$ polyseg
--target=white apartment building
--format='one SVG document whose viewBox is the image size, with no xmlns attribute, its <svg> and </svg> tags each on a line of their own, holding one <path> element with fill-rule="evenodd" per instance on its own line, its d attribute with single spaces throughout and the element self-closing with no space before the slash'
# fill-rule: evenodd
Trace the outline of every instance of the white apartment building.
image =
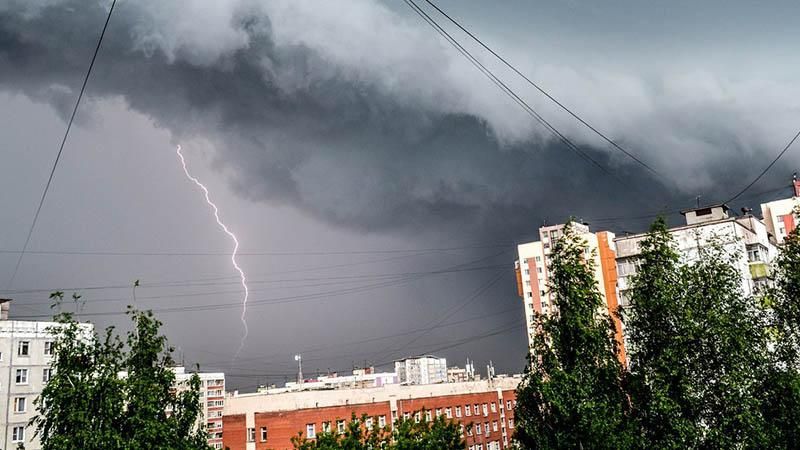
<svg viewBox="0 0 800 450">
<path fill-rule="evenodd" d="M 789 233 L 793 231 L 797 225 L 797 218 L 794 213 L 795 208 L 800 207 L 800 182 L 795 175 L 792 181 L 793 193 L 793 197 L 761 204 L 761 208 L 763 220 L 767 229 L 775 238 L 777 244 L 781 244 Z"/>
<path fill-rule="evenodd" d="M 764 222 L 749 214 L 738 217 L 731 217 L 727 205 L 720 205 L 682 211 L 687 224 L 668 230 L 672 236 L 683 261 L 689 263 L 697 259 L 700 251 L 715 242 L 719 243 L 725 252 L 735 257 L 734 263 L 742 278 L 742 291 L 747 295 L 754 293 L 768 282 L 769 266 L 778 253 L 775 239 Z M 616 238 L 618 285 L 623 307 L 626 303 L 626 292 L 630 287 L 631 276 L 636 273 L 640 251 L 640 243 L 646 237 L 646 233 Z"/>
<path fill-rule="evenodd" d="M 21 321 L 8 319 L 10 300 L 0 298 L 0 425 L 3 435 L 3 449 L 15 449 L 22 443 L 26 450 L 36 450 L 41 448 L 39 441 L 34 436 L 34 428 L 28 425 L 31 419 L 37 414 L 34 401 L 41 393 L 50 376 L 54 337 L 51 330 L 62 325 L 55 322 Z M 87 323 L 79 325 L 87 335 L 95 329 L 92 324 Z"/>
<path fill-rule="evenodd" d="M 441 358 L 431 355 L 422 355 L 424 356 L 413 357 L 395 361 L 395 370 L 400 384 L 411 385 L 423 385 L 447 382 L 447 363 L 445 358 Z"/>
<path fill-rule="evenodd" d="M 529 346 L 533 346 L 533 341 L 536 334 L 536 314 L 548 315 L 554 313 L 556 309 L 548 286 L 551 275 L 551 263 L 550 254 L 555 241 L 563 235 L 564 224 L 544 226 L 539 229 L 540 240 L 517 245 L 518 258 L 515 262 L 515 269 L 518 295 L 523 298 Z M 625 355 L 622 337 L 622 328 L 615 314 L 618 307 L 616 284 L 617 279 L 616 268 L 616 251 L 614 243 L 614 234 L 606 231 L 593 233 L 587 225 L 575 222 L 572 225 L 577 233 L 587 244 L 586 257 L 592 264 L 597 285 L 610 316 L 614 318 L 617 340 L 620 344 L 620 359 L 624 362 Z"/>
<path fill-rule="evenodd" d="M 223 437 L 222 422 L 223 411 L 225 404 L 225 374 L 220 372 L 210 373 L 200 372 L 196 374 L 200 377 L 200 400 L 202 404 L 202 415 L 200 419 L 205 425 L 209 435 L 208 444 L 215 449 L 223 449 L 222 439 Z M 187 373 L 183 367 L 175 367 L 173 370 L 176 376 L 176 385 L 180 388 L 186 388 L 190 379 L 195 373 Z"/>
</svg>

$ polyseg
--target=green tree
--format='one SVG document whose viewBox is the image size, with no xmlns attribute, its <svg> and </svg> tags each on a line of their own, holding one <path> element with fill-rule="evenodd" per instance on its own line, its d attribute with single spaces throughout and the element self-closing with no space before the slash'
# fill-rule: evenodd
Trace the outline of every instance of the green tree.
<svg viewBox="0 0 800 450">
<path fill-rule="evenodd" d="M 640 253 L 637 272 L 632 278 L 631 288 L 627 294 L 628 305 L 623 314 L 629 344 L 627 349 L 630 365 L 629 389 L 635 417 L 638 421 L 647 448 L 673 449 L 689 448 L 696 443 L 700 432 L 697 421 L 697 408 L 691 397 L 692 387 L 696 381 L 692 379 L 685 358 L 690 345 L 690 337 L 685 327 L 684 315 L 685 311 L 681 306 L 682 287 L 679 258 L 663 217 L 659 217 L 652 225 L 647 236 L 640 244 Z"/>
<path fill-rule="evenodd" d="M 640 265 L 628 296 L 630 305 L 626 315 L 626 327 L 630 341 L 630 393 L 635 417 L 644 437 L 643 443 L 649 448 L 763 448 L 766 444 L 766 424 L 762 413 L 758 390 L 769 366 L 766 356 L 768 351 L 764 311 L 757 299 L 742 293 L 742 276 L 737 266 L 740 255 L 734 253 L 723 239 L 697 239 L 698 244 L 692 260 L 681 264 L 663 220 L 658 219 L 642 243 Z"/>
<path fill-rule="evenodd" d="M 536 449 L 585 448 L 609 449 L 632 448 L 635 437 L 629 416 L 628 402 L 623 387 L 623 369 L 615 354 L 614 328 L 595 280 L 593 264 L 585 242 L 569 222 L 565 227 L 563 236 L 556 241 L 551 253 L 553 274 L 550 280 L 549 289 L 558 312 L 550 317 L 538 316 L 538 332 L 535 338 L 529 366 L 517 392 L 515 437 L 522 447 Z"/>
<path fill-rule="evenodd" d="M 365 415 L 358 419 L 354 413 L 344 432 L 345 433 L 327 432 L 318 434 L 315 439 L 308 440 L 300 433 L 291 439 L 296 450 L 371 450 L 379 448 L 389 450 L 464 450 L 465 442 L 462 436 L 459 424 L 442 416 L 434 418 L 430 421 L 423 419 L 418 422 L 411 419 L 399 419 L 392 428 L 389 424 L 385 428 L 373 427 L 369 430 L 365 425 L 369 416 Z M 373 424 L 378 419 L 373 418 Z"/>
<path fill-rule="evenodd" d="M 124 344 L 112 327 L 107 328 L 101 337 L 78 323 L 70 313 L 59 313 L 55 319 L 60 325 L 50 330 L 54 333 L 52 375 L 36 402 L 38 414 L 32 421 L 44 450 L 93 449 L 125 450 L 142 449 L 207 449 L 206 434 L 198 420 L 201 413 L 199 394 L 200 379 L 196 375 L 190 379 L 188 386 L 176 388 L 171 351 L 164 336 L 158 334 L 161 323 L 149 312 L 141 312 L 130 309 L 129 313 L 134 325 Z M 57 292 L 52 295 L 59 305 L 64 293 Z"/>
<path fill-rule="evenodd" d="M 761 411 L 767 426 L 769 443 L 772 448 L 800 448 L 800 301 L 800 230 L 794 229 L 785 240 L 776 264 L 774 288 L 769 290 L 763 302 L 769 314 L 770 362 L 757 393 L 761 401 Z"/>
</svg>

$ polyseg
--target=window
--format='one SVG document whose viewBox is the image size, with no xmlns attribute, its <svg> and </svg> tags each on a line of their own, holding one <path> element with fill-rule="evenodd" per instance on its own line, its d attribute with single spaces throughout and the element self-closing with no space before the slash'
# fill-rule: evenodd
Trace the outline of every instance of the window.
<svg viewBox="0 0 800 450">
<path fill-rule="evenodd" d="M 455 414 L 457 418 L 458 418 L 462 417 L 462 413 L 461 406 L 456 406 L 455 410 Z"/>
<path fill-rule="evenodd" d="M 246 431 L 247 435 L 246 433 L 247 442 L 255 442 L 255 428 L 247 428 Z"/>
<path fill-rule="evenodd" d="M 18 344 L 18 356 L 29 356 L 29 349 L 30 345 L 29 341 L 20 341 Z"/>
<path fill-rule="evenodd" d="M 529 269 L 525 269 L 525 271 L 524 271 L 526 275 L 529 275 L 530 273 Z"/>
<path fill-rule="evenodd" d="M 47 356 L 52 356 L 53 354 L 53 342 L 51 341 L 48 341 L 44 342 L 44 355 Z"/>
<path fill-rule="evenodd" d="M 543 273 L 543 272 L 541 267 L 537 267 L 537 271 L 539 274 Z"/>
<path fill-rule="evenodd" d="M 43 369 L 42 378 L 43 382 L 46 383 L 51 379 L 52 373 L 52 369 L 50 368 L 45 368 Z"/>
<path fill-rule="evenodd" d="M 475 415 L 479 415 L 480 413 L 480 405 L 478 404 L 474 404 L 473 407 L 473 411 Z"/>
<path fill-rule="evenodd" d="M 535 256 L 535 261 L 537 262 L 541 262 L 541 257 L 539 256 Z"/>
<path fill-rule="evenodd" d="M 446 418 L 451 419 L 452 417 L 452 409 L 449 407 L 448 406 L 445 410 L 445 414 Z"/>
<path fill-rule="evenodd" d="M 378 418 L 378 425 L 380 428 L 384 428 L 386 425 L 386 416 L 384 415 L 380 415 Z"/>
<path fill-rule="evenodd" d="M 508 427 L 510 428 L 514 428 L 514 420 L 513 418 L 509 418 L 508 421 Z"/>
<path fill-rule="evenodd" d="M 435 412 L 436 416 L 436 417 L 440 417 L 442 414 L 442 409 L 440 408 L 436 408 Z"/>
<path fill-rule="evenodd" d="M 267 427 L 261 427 L 260 430 L 260 442 L 267 442 L 268 435 L 267 431 Z"/>
<path fill-rule="evenodd" d="M 372 430 L 373 426 L 373 418 L 371 417 L 367 417 L 365 423 L 366 429 L 368 430 Z"/>
<path fill-rule="evenodd" d="M 468 436 L 472 436 L 473 434 L 473 425 L 471 424 L 469 424 L 467 428 L 467 434 Z"/>
<path fill-rule="evenodd" d="M 493 421 L 492 424 L 492 431 L 497 432 L 498 430 L 498 423 L 497 421 Z"/>
<path fill-rule="evenodd" d="M 22 413 L 26 412 L 26 398 L 24 397 L 16 397 L 14 400 L 14 412 L 17 413 Z"/>
<path fill-rule="evenodd" d="M 28 384 L 28 369 L 26 368 L 24 369 L 17 369 L 16 372 L 16 384 Z"/>
<path fill-rule="evenodd" d="M 213 443 L 212 446 L 213 449 L 217 450 L 221 450 L 223 447 L 223 443 Z"/>
<path fill-rule="evenodd" d="M 432 420 L 432 416 L 431 411 L 425 411 L 425 419 L 427 422 L 431 422 Z"/>
<path fill-rule="evenodd" d="M 345 431 L 345 421 L 343 420 L 338 420 L 337 423 L 337 431 L 339 434 L 343 434 Z"/>
<path fill-rule="evenodd" d="M 482 433 L 482 428 L 480 423 L 479 423 L 475 425 L 476 430 L 476 434 L 481 435 Z"/>
<path fill-rule="evenodd" d="M 488 415 L 488 407 L 486 403 L 485 402 L 482 406 L 483 415 L 486 416 Z"/>
<path fill-rule="evenodd" d="M 490 431 L 490 426 L 488 422 L 487 421 L 484 425 L 485 432 L 487 436 L 489 435 Z"/>
<path fill-rule="evenodd" d="M 411 415 L 409 414 L 411 413 L 405 412 L 403 414 L 403 419 L 406 420 L 410 419 Z"/>
<path fill-rule="evenodd" d="M 308 439 L 314 439 L 316 436 L 315 428 L 315 424 L 311 423 L 313 424 L 307 424 L 306 427 L 306 434 Z"/>
<path fill-rule="evenodd" d="M 465 405 L 465 415 L 467 416 L 471 416 L 471 409 L 469 405 Z"/>
<path fill-rule="evenodd" d="M 507 400 L 506 403 L 506 409 L 510 410 L 511 408 L 512 410 L 511 401 L 512 400 Z"/>
<path fill-rule="evenodd" d="M 496 403 L 495 402 L 491 402 L 493 403 L 490 403 L 490 409 L 492 413 L 496 413 L 497 411 Z"/>
<path fill-rule="evenodd" d="M 210 407 L 220 407 L 224 406 L 224 400 L 211 400 L 206 404 Z"/>
<path fill-rule="evenodd" d="M 529 298 L 532 298 L 532 292 L 529 292 L 527 293 Z"/>
<path fill-rule="evenodd" d="M 331 431 L 331 423 L 328 421 L 324 421 L 323 423 L 322 421 L 322 426 L 321 428 L 324 433 L 330 433 Z"/>
<path fill-rule="evenodd" d="M 12 442 L 17 443 L 22 442 L 25 440 L 24 431 L 25 431 L 24 426 L 15 426 L 12 430 Z"/>
<path fill-rule="evenodd" d="M 465 428 L 463 424 L 460 424 L 460 436 L 463 437 L 464 435 Z"/>
<path fill-rule="evenodd" d="M 415 423 L 419 423 L 421 419 L 421 414 L 418 412 L 417 411 L 414 415 L 414 419 Z"/>
<path fill-rule="evenodd" d="M 477 444 L 476 443 L 475 449 L 478 450 L 483 450 L 483 444 L 479 444 L 481 443 Z"/>
</svg>

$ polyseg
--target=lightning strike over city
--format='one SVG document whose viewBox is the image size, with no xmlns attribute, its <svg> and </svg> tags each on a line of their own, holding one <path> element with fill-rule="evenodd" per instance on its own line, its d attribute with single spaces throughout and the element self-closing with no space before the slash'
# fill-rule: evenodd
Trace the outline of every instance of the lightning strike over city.
<svg viewBox="0 0 800 450">
<path fill-rule="evenodd" d="M 243 327 L 243 335 L 239 347 L 233 357 L 236 360 L 244 347 L 249 332 L 246 319 L 247 305 L 249 294 L 249 290 L 246 279 L 246 276 L 243 270 L 239 265 L 236 258 L 240 244 L 235 234 L 231 232 L 224 222 L 220 219 L 218 206 L 210 199 L 209 189 L 189 172 L 180 144 L 176 148 L 176 152 L 181 162 L 182 167 L 186 177 L 190 180 L 202 190 L 206 201 L 213 210 L 214 217 L 218 225 L 231 239 L 234 243 L 234 247 L 231 254 L 231 263 L 240 276 L 241 284 L 244 290 L 244 296 L 242 302 L 242 307 L 241 320 Z"/>
</svg>

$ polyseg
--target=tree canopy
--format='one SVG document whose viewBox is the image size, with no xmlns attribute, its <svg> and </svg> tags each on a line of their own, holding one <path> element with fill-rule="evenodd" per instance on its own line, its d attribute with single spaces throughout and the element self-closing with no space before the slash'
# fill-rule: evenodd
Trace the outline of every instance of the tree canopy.
<svg viewBox="0 0 800 450">
<path fill-rule="evenodd" d="M 170 348 L 165 337 L 159 334 L 160 323 L 151 313 L 128 309 L 134 326 L 124 342 L 111 326 L 101 336 L 81 326 L 70 313 L 61 313 L 55 317 L 60 326 L 54 327 L 52 374 L 36 402 L 38 414 L 32 421 L 44 450 L 70 450 L 79 448 L 89 450 L 178 449 L 208 449 L 207 436 L 199 419 L 202 412 L 199 394 L 200 378 L 194 375 L 186 386 L 176 386 Z M 63 293 L 54 293 L 55 300 L 60 301 Z"/>
</svg>

